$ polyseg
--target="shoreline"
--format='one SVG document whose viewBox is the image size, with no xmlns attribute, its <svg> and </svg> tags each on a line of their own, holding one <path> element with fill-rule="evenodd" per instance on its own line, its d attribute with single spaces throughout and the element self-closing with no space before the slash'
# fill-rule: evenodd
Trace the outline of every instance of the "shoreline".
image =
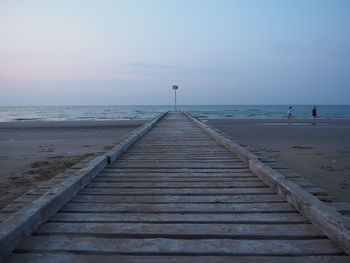
<svg viewBox="0 0 350 263">
<path fill-rule="evenodd" d="M 281 119 L 229 119 L 231 118 L 223 119 L 214 118 L 212 119 L 204 119 L 202 120 L 209 121 L 213 121 L 217 123 L 224 123 L 229 122 L 235 124 L 249 124 L 251 123 L 256 124 L 277 123 L 283 123 L 287 124 L 289 123 L 294 124 L 292 123 L 310 124 L 314 123 L 319 124 L 350 124 L 350 119 L 317 119 L 319 118 L 313 119 L 293 119 L 289 120 L 285 118 L 285 119 L 279 118 Z"/>
<path fill-rule="evenodd" d="M 141 125 L 149 120 L 143 120 L 138 120 L 100 120 L 88 121 L 84 120 L 68 121 L 50 121 L 52 120 L 46 121 L 16 121 L 0 122 L 0 129 L 13 128 L 47 128 L 70 127 L 68 128 L 77 127 L 120 127 L 120 126 L 124 127 Z"/>
</svg>

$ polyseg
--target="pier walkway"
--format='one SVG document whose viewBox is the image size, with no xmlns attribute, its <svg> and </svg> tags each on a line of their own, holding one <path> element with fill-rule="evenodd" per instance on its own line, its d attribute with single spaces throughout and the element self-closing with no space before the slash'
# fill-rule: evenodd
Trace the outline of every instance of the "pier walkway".
<svg viewBox="0 0 350 263">
<path fill-rule="evenodd" d="M 82 190 L 33 234 L 24 240 L 8 258 L 8 262 L 173 262 L 349 262 L 349 258 L 342 249 L 337 246 L 269 186 L 249 170 L 247 165 L 203 131 L 183 113 L 170 112 L 156 126 L 140 139 L 118 159 L 107 166 Z"/>
</svg>

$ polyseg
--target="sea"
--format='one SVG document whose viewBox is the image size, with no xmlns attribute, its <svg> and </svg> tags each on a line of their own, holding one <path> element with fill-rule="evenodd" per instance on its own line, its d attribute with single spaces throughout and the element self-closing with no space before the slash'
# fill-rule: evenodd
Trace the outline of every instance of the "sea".
<svg viewBox="0 0 350 263">
<path fill-rule="evenodd" d="M 76 121 L 85 120 L 92 121 L 115 120 L 150 119 L 165 111 L 174 110 L 174 105 L 134 106 L 107 105 L 105 106 L 12 106 L 10 107 L 0 106 L 0 122 L 42 121 Z M 178 105 L 177 110 L 185 111 L 200 119 L 279 119 L 287 118 L 287 112 L 289 105 Z M 316 105 L 317 109 L 318 118 L 325 119 L 350 119 L 350 105 Z M 293 118 L 298 119 L 307 119 L 311 118 L 311 111 L 314 105 L 292 105 L 293 111 Z"/>
</svg>

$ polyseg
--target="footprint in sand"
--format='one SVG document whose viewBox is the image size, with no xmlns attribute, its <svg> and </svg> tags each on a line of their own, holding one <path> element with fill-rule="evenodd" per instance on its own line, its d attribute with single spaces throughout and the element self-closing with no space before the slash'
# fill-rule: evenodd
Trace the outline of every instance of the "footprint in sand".
<svg viewBox="0 0 350 263">
<path fill-rule="evenodd" d="M 320 166 L 320 169 L 331 172 L 336 172 L 336 169 L 331 166 Z"/>
<path fill-rule="evenodd" d="M 313 149 L 313 147 L 301 146 L 292 146 L 292 148 L 297 149 Z"/>
<path fill-rule="evenodd" d="M 338 185 L 342 188 L 340 189 L 344 189 L 348 188 L 348 182 L 347 184 L 346 180 L 342 180 L 344 181 Z"/>
<path fill-rule="evenodd" d="M 38 151 L 40 152 L 53 152 L 56 150 L 49 148 L 48 149 L 44 149 Z"/>
</svg>

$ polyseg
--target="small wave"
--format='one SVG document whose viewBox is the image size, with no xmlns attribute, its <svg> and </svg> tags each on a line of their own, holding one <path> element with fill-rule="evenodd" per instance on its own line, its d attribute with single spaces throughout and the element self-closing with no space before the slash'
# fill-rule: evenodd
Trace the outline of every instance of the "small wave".
<svg viewBox="0 0 350 263">
<path fill-rule="evenodd" d="M 74 119 L 77 120 L 93 120 L 100 119 L 92 116 L 82 116 L 80 117 L 74 117 L 76 118 L 72 119 L 73 121 Z"/>
<path fill-rule="evenodd" d="M 38 120 L 42 120 L 42 118 L 17 118 L 12 120 L 17 121 L 31 121 Z"/>
</svg>

